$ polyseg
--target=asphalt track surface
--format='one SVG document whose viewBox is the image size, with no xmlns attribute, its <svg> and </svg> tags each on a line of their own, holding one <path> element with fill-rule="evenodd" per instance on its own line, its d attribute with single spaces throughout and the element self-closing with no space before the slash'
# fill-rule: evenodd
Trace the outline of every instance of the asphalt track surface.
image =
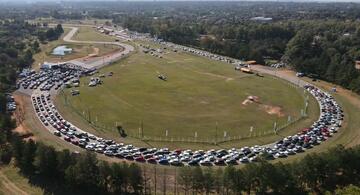
<svg viewBox="0 0 360 195">
<path fill-rule="evenodd" d="M 84 41 L 74 40 L 72 39 L 78 30 L 78 27 L 65 27 L 71 29 L 63 38 L 64 43 L 65 42 L 73 43 L 90 44 L 96 44 L 113 45 L 118 46 L 123 48 L 123 50 L 109 54 L 99 57 L 95 57 L 88 61 L 89 62 L 85 62 L 75 59 L 67 62 L 71 63 L 76 64 L 88 69 L 95 68 L 100 68 L 107 65 L 117 61 L 123 57 L 130 54 L 133 50 L 134 52 L 134 47 L 130 45 L 118 42 L 114 42 L 94 41 Z"/>
</svg>

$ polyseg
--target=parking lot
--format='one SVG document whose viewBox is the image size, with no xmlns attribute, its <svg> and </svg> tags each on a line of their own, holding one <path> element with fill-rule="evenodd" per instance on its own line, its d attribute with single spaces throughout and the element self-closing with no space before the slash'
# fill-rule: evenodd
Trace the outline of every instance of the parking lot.
<svg viewBox="0 0 360 195">
<path fill-rule="evenodd" d="M 287 137 L 272 144 L 264 146 L 256 146 L 216 150 L 199 150 L 195 151 L 183 149 L 171 150 L 167 148 L 142 148 L 113 141 L 104 139 L 86 132 L 86 129 L 80 129 L 64 119 L 59 113 L 53 103 L 53 98 L 68 82 L 79 81 L 79 77 L 83 76 L 89 71 L 79 66 L 69 66 L 65 65 L 55 69 L 42 70 L 39 72 L 30 72 L 19 79 L 18 87 L 20 91 L 24 91 L 31 95 L 33 106 L 38 118 L 47 129 L 53 134 L 63 140 L 79 147 L 115 158 L 119 158 L 138 162 L 167 165 L 178 166 L 186 165 L 193 166 L 199 165 L 203 166 L 226 165 L 233 165 L 258 161 L 260 157 L 270 160 L 278 158 L 285 158 L 288 156 L 303 152 L 331 138 L 334 133 L 336 133 L 341 125 L 343 118 L 342 110 L 331 95 L 309 84 L 303 84 L 304 89 L 310 92 L 316 99 L 320 105 L 321 113 L 319 118 L 312 126 L 302 129 L 295 135 Z"/>
</svg>

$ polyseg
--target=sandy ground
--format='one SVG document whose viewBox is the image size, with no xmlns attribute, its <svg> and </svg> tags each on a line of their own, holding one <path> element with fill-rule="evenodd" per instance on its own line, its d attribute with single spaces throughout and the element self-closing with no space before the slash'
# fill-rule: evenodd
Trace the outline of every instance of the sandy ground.
<svg viewBox="0 0 360 195">
<path fill-rule="evenodd" d="M 17 109 L 14 113 L 12 117 L 16 119 L 17 127 L 12 131 L 16 132 L 25 139 L 31 139 L 36 140 L 36 139 L 30 129 L 32 128 L 28 128 L 24 122 L 25 118 L 24 100 L 24 96 L 18 94 L 14 94 L 14 98 L 17 104 Z"/>
<path fill-rule="evenodd" d="M 1 189 L 8 195 L 28 195 L 28 193 L 24 191 L 17 186 L 10 180 L 1 172 L 1 167 L 0 169 L 0 186 L 5 189 Z"/>
<path fill-rule="evenodd" d="M 282 108 L 278 106 L 275 106 L 263 104 L 260 102 L 260 98 L 257 96 L 249 96 L 241 103 L 245 106 L 249 104 L 256 103 L 257 103 L 260 109 L 265 111 L 267 114 L 272 115 L 276 115 L 280 117 L 283 117 L 284 115 L 283 111 L 282 113 Z"/>
</svg>

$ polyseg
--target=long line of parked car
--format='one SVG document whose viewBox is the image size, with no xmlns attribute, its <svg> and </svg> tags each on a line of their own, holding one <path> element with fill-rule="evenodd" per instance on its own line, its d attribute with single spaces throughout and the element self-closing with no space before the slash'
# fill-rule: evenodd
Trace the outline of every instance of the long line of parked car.
<svg viewBox="0 0 360 195">
<path fill-rule="evenodd" d="M 90 151 L 94 151 L 109 156 L 133 161 L 157 164 L 178 166 L 185 165 L 194 166 L 233 165 L 241 163 L 257 162 L 260 157 L 269 160 L 277 158 L 284 158 L 290 155 L 295 155 L 322 143 L 336 133 L 341 125 L 344 115 L 340 107 L 331 95 L 311 85 L 306 85 L 305 89 L 311 93 L 317 100 L 320 106 L 321 112 L 319 119 L 311 126 L 301 130 L 295 135 L 287 137 L 273 144 L 265 146 L 257 146 L 216 150 L 197 150 L 197 151 L 177 149 L 178 150 L 170 150 L 167 148 L 149 148 L 137 147 L 104 139 L 89 133 L 76 127 L 60 115 L 52 101 L 51 94 L 55 94 L 50 89 L 58 90 L 65 85 L 65 83 L 82 75 L 84 71 L 79 69 L 64 66 L 60 68 L 56 69 L 43 70 L 38 73 L 32 73 L 21 79 L 19 83 L 24 87 L 34 85 L 32 93 L 32 100 L 34 109 L 38 117 L 46 128 L 55 135 L 72 144 Z"/>
</svg>

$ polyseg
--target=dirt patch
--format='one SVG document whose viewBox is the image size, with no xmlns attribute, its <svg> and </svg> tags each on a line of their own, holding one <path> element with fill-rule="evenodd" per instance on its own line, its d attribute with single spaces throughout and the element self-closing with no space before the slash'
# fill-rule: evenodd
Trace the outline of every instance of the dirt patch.
<svg viewBox="0 0 360 195">
<path fill-rule="evenodd" d="M 209 104 L 209 102 L 205 101 L 200 101 L 200 104 Z"/>
<path fill-rule="evenodd" d="M 36 139 L 31 131 L 26 126 L 24 122 L 25 118 L 24 98 L 24 96 L 16 94 L 14 94 L 14 98 L 16 103 L 17 103 L 17 108 L 13 114 L 12 117 L 13 118 L 17 121 L 16 122 L 17 127 L 12 131 L 18 133 L 23 139 L 27 140 L 29 139 L 36 140 Z"/>
<path fill-rule="evenodd" d="M 259 105 L 260 109 L 265 111 L 267 114 L 272 115 L 277 115 L 279 117 L 283 117 L 284 115 L 283 111 L 282 113 L 282 108 L 278 106 L 275 106 L 263 104 L 261 103 L 259 97 L 257 96 L 249 96 L 241 103 L 245 106 L 249 104 L 256 103 Z"/>
<path fill-rule="evenodd" d="M 233 78 L 227 78 L 226 81 L 228 82 L 234 80 Z"/>
<path fill-rule="evenodd" d="M 283 117 L 284 115 L 283 111 L 282 113 L 282 108 L 278 106 L 262 105 L 260 105 L 260 108 L 264 110 L 264 111 L 270 115 L 277 115 L 279 117 Z"/>
<path fill-rule="evenodd" d="M 93 47 L 93 53 L 92 53 L 87 56 L 98 56 L 99 54 L 99 50 L 100 52 L 99 48 L 95 47 Z"/>
</svg>

